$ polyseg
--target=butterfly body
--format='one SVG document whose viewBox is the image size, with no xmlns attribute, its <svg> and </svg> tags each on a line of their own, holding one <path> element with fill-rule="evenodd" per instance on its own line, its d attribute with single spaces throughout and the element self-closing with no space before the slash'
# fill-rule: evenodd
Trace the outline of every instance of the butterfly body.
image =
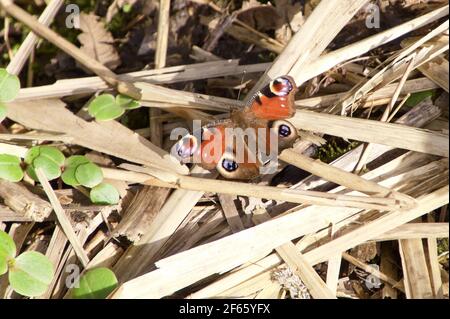
<svg viewBox="0 0 450 319">
<path fill-rule="evenodd" d="M 292 146 L 298 136 L 295 127 L 285 119 L 292 117 L 295 113 L 294 98 L 297 88 L 293 79 L 288 76 L 282 76 L 272 81 L 254 96 L 250 104 L 242 109 L 237 109 L 232 111 L 229 119 L 209 124 L 202 128 L 200 132 L 195 132 L 184 137 L 174 146 L 175 154 L 184 162 L 195 162 L 207 170 L 217 169 L 220 174 L 226 178 L 235 179 L 250 179 L 260 174 L 262 168 L 271 163 L 281 150 Z"/>
</svg>

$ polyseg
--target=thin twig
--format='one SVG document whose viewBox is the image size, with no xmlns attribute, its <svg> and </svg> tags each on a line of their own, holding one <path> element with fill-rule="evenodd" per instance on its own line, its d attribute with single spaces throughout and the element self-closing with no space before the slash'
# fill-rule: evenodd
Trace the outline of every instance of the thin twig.
<svg viewBox="0 0 450 319">
<path fill-rule="evenodd" d="M 36 169 L 36 174 L 46 194 L 49 199 L 57 218 L 60 225 L 72 246 L 79 259 L 84 267 L 89 263 L 89 259 L 87 255 L 77 237 L 68 218 L 67 217 L 59 201 L 43 171 L 40 167 Z"/>
</svg>

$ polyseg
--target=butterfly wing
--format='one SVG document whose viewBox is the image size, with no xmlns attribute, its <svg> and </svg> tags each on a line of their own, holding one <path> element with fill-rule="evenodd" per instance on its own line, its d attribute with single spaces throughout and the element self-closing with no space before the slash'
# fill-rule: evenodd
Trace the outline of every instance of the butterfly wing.
<svg viewBox="0 0 450 319">
<path fill-rule="evenodd" d="M 216 169 L 223 177 L 231 179 L 250 179 L 259 175 L 265 166 L 272 164 L 281 150 L 292 146 L 297 137 L 297 131 L 291 124 L 283 119 L 292 117 L 295 113 L 294 96 L 297 90 L 294 80 L 288 76 L 281 76 L 270 83 L 257 93 L 249 106 L 234 112 L 231 120 L 212 124 L 205 127 L 199 132 L 183 137 L 175 146 L 175 153 L 184 162 L 196 163 L 208 170 Z"/>
<path fill-rule="evenodd" d="M 289 76 L 285 75 L 277 78 L 272 81 L 260 91 L 256 93 L 250 104 L 242 111 L 245 113 L 245 117 L 254 117 L 258 119 L 273 120 L 279 120 L 293 117 L 296 111 L 294 101 L 295 94 L 297 91 L 297 87 L 294 80 Z"/>
</svg>

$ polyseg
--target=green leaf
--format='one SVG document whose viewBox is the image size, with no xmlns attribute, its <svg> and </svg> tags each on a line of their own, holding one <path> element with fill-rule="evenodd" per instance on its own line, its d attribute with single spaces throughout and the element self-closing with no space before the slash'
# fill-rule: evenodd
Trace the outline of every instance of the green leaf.
<svg viewBox="0 0 450 319">
<path fill-rule="evenodd" d="M 427 91 L 418 92 L 411 94 L 411 95 L 407 100 L 405 103 L 405 105 L 409 107 L 413 107 L 415 106 L 429 97 L 433 97 L 435 93 L 435 91 L 433 90 L 429 90 Z"/>
<path fill-rule="evenodd" d="M 49 259 L 41 253 L 33 251 L 29 251 L 23 253 L 16 258 L 14 263 L 9 272 L 9 282 L 12 288 L 19 294 L 30 297 L 40 296 L 46 291 L 53 278 L 54 274 L 53 266 Z"/>
<path fill-rule="evenodd" d="M 80 182 L 76 179 L 75 174 L 77 167 L 82 164 L 90 163 L 89 159 L 88 159 L 84 156 L 79 155 L 75 155 L 70 157 L 66 160 L 65 168 L 63 173 L 61 177 L 62 177 L 63 182 L 71 186 L 79 186 Z"/>
<path fill-rule="evenodd" d="M 4 104 L 0 103 L 0 122 L 1 122 L 6 118 L 7 110 L 6 106 Z"/>
<path fill-rule="evenodd" d="M 132 4 L 128 3 L 125 3 L 122 8 L 122 10 L 124 13 L 128 13 L 131 12 L 132 8 Z"/>
<path fill-rule="evenodd" d="M 36 147 L 32 147 L 26 152 L 24 160 L 26 164 L 31 165 L 32 165 L 34 159 L 38 157 L 40 154 L 40 147 L 38 146 L 34 146 Z"/>
<path fill-rule="evenodd" d="M 0 276 L 6 273 L 8 269 L 8 260 L 10 260 L 6 258 L 6 256 L 2 255 L 4 254 L 0 252 Z"/>
<path fill-rule="evenodd" d="M 63 154 L 60 150 L 55 147 L 47 146 L 40 146 L 40 156 L 46 157 L 47 158 L 52 161 L 57 165 L 59 166 L 63 166 L 65 161 L 65 158 Z"/>
<path fill-rule="evenodd" d="M 38 181 L 35 171 L 36 168 L 41 168 L 49 181 L 59 177 L 61 174 L 61 168 L 64 164 L 65 158 L 62 152 L 55 147 L 49 146 L 36 146 L 29 149 L 25 157 L 25 162 L 28 164 L 27 171 L 28 174 L 33 180 Z"/>
<path fill-rule="evenodd" d="M 10 102 L 15 99 L 19 92 L 20 88 L 20 82 L 17 76 L 9 74 L 5 69 L 0 68 L 0 101 L 3 102 Z"/>
<path fill-rule="evenodd" d="M 89 104 L 88 109 L 89 114 L 94 117 L 99 121 L 106 121 L 114 119 L 119 117 L 123 114 L 125 110 L 117 104 L 115 98 L 110 94 L 104 94 L 97 97 Z"/>
<path fill-rule="evenodd" d="M 58 178 L 61 174 L 61 168 L 54 162 L 43 156 L 40 156 L 34 160 L 33 163 L 32 168 L 34 171 L 34 175 L 36 175 L 35 170 L 39 168 L 43 171 L 48 180 L 52 180 Z"/>
<path fill-rule="evenodd" d="M 85 163 L 87 164 L 82 164 L 77 167 L 75 173 L 76 180 L 82 185 L 90 188 L 94 187 L 101 183 L 103 179 L 103 174 L 101 168 L 96 165 L 92 163 Z"/>
<path fill-rule="evenodd" d="M 104 299 L 117 287 L 118 283 L 117 279 L 115 275 L 111 270 L 107 268 L 102 267 L 87 271 L 80 279 L 79 283 L 79 287 L 71 289 L 71 297 L 75 299 Z"/>
<path fill-rule="evenodd" d="M 98 185 L 91 189 L 90 194 L 90 198 L 93 203 L 103 205 L 113 205 L 118 203 L 119 201 L 119 193 L 115 187 L 110 184 L 106 183 L 102 183 Z"/>
<path fill-rule="evenodd" d="M 5 232 L 1 230 L 0 231 L 0 275 L 2 275 L 7 272 L 8 265 L 8 261 L 12 259 L 16 256 L 16 246 L 12 238 Z"/>
<path fill-rule="evenodd" d="M 90 161 L 86 156 L 82 155 L 73 155 L 66 159 L 65 163 L 65 167 L 78 167 L 79 165 L 89 163 Z"/>
<path fill-rule="evenodd" d="M 21 161 L 18 157 L 12 155 L 6 154 L 0 154 L 0 179 L 4 179 L 13 182 L 17 182 L 23 179 L 24 174 L 20 165 Z"/>
<path fill-rule="evenodd" d="M 32 179 L 35 181 L 39 181 L 39 180 L 33 167 L 30 165 L 31 166 L 27 166 L 26 171 L 27 175 Z"/>
<path fill-rule="evenodd" d="M 125 95 L 120 94 L 116 96 L 116 103 L 123 108 L 128 109 L 126 110 L 136 109 L 140 107 L 141 105 L 139 102 Z"/>
</svg>

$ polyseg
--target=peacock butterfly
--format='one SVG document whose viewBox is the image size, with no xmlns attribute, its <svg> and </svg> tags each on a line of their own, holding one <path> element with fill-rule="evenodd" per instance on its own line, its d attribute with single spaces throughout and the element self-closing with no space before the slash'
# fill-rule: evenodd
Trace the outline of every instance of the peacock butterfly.
<svg viewBox="0 0 450 319">
<path fill-rule="evenodd" d="M 172 148 L 172 153 L 184 163 L 197 163 L 202 167 L 208 170 L 216 169 L 223 177 L 231 179 L 250 179 L 260 174 L 271 172 L 277 167 L 275 159 L 283 149 L 290 148 L 298 137 L 295 127 L 289 122 L 285 120 L 295 115 L 294 96 L 298 88 L 293 79 L 286 75 L 277 78 L 272 81 L 260 91 L 255 94 L 248 105 L 243 108 L 231 110 L 230 119 L 214 122 L 182 137 Z"/>
</svg>

